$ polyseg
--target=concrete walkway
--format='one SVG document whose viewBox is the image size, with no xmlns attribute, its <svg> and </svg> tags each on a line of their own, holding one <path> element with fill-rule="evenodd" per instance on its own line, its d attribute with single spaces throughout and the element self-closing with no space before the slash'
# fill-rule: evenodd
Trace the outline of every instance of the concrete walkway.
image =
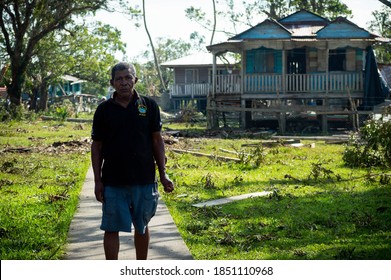
<svg viewBox="0 0 391 280">
<path fill-rule="evenodd" d="M 78 210 L 71 224 L 68 236 L 68 249 L 64 259 L 71 260 L 105 260 L 103 246 L 103 232 L 99 229 L 101 218 L 101 204 L 95 200 L 94 191 L 94 185 L 92 168 L 90 168 L 87 173 L 86 179 L 83 188 L 81 192 Z M 181 237 L 165 204 L 160 200 L 155 217 L 153 217 L 149 225 L 151 238 L 148 259 L 155 260 L 189 260 L 193 259 L 186 245 Z M 136 260 L 133 242 L 133 233 L 126 233 L 120 232 L 120 246 L 119 260 Z"/>
</svg>

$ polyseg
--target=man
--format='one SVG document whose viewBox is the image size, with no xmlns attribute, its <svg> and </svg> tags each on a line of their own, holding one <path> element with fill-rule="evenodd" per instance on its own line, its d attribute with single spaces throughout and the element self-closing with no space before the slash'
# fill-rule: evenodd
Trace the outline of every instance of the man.
<svg viewBox="0 0 391 280">
<path fill-rule="evenodd" d="M 95 198 L 102 203 L 102 223 L 100 228 L 105 231 L 104 236 L 104 248 L 106 259 L 118 259 L 119 245 L 119 231 L 131 232 L 131 223 L 135 229 L 134 236 L 135 236 L 136 259 L 147 259 L 149 239 L 148 223 L 155 213 L 158 199 L 157 183 L 155 177 L 155 162 L 157 166 L 161 182 L 165 192 L 172 192 L 174 188 L 173 182 L 169 179 L 166 173 L 164 144 L 161 133 L 161 123 L 159 107 L 152 99 L 139 95 L 134 88 L 138 80 L 134 66 L 120 61 L 112 69 L 110 82 L 115 91 L 111 98 L 99 105 L 94 115 L 92 134 L 91 157 L 95 182 Z"/>
</svg>

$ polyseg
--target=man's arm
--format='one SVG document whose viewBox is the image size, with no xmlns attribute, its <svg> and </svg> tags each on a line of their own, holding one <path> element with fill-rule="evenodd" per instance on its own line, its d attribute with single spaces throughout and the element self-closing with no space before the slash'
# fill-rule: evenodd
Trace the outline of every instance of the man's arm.
<svg viewBox="0 0 391 280">
<path fill-rule="evenodd" d="M 95 188 L 95 196 L 98 201 L 103 202 L 104 198 L 103 197 L 103 193 L 104 189 L 103 184 L 101 178 L 101 172 L 103 160 L 102 147 L 102 142 L 100 141 L 93 140 L 91 147 L 91 156 L 92 166 L 94 174 Z"/>
<path fill-rule="evenodd" d="M 165 192 L 171 192 L 174 190 L 174 186 L 173 182 L 169 179 L 166 173 L 166 167 L 165 165 L 166 161 L 164 143 L 162 136 L 160 131 L 152 133 L 153 154 L 158 168 L 160 178 L 160 182 L 162 183 Z"/>
</svg>

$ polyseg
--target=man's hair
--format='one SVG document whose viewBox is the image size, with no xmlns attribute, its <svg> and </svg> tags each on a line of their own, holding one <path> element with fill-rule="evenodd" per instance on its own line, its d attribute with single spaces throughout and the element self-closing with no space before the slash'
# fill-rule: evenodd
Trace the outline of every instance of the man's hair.
<svg viewBox="0 0 391 280">
<path fill-rule="evenodd" d="M 113 67 L 111 71 L 111 79 L 114 80 L 115 74 L 118 71 L 125 70 L 129 69 L 130 73 L 136 77 L 136 70 L 133 64 L 132 64 L 125 62 L 120 62 L 113 66 Z"/>
</svg>

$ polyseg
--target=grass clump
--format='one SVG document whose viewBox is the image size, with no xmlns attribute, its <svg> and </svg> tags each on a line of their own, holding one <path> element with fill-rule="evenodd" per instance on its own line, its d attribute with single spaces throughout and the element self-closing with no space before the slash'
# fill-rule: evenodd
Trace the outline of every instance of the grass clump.
<svg viewBox="0 0 391 280">
<path fill-rule="evenodd" d="M 1 259 L 45 260 L 50 259 L 61 259 L 66 242 L 69 226 L 77 206 L 79 193 L 89 165 L 88 144 L 87 137 L 91 129 L 88 125 L 78 126 L 68 123 L 62 123 L 35 121 L 33 122 L 8 122 L 0 124 L 0 251 Z"/>
</svg>

